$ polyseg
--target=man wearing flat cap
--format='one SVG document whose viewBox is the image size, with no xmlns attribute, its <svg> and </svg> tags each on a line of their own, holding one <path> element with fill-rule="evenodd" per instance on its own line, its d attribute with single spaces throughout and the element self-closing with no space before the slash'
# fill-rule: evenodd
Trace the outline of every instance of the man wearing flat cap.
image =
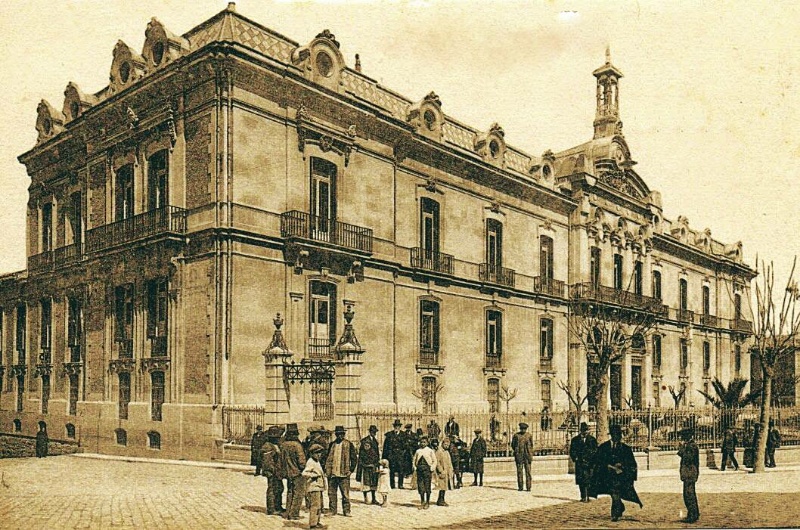
<svg viewBox="0 0 800 530">
<path fill-rule="evenodd" d="M 699 449 L 694 439 L 694 431 L 690 428 L 686 428 L 681 431 L 681 435 L 683 442 L 679 448 L 678 453 L 680 457 L 680 466 L 679 470 L 680 478 L 683 483 L 683 497 L 685 505 L 687 509 L 686 523 L 693 523 L 697 521 L 700 515 L 695 486 L 699 476 Z"/>
<path fill-rule="evenodd" d="M 378 469 L 379 462 L 381 458 L 379 444 L 376 437 L 378 429 L 374 424 L 369 427 L 369 434 L 361 440 L 359 449 L 358 460 L 358 465 L 356 473 L 356 480 L 361 482 L 365 504 L 368 502 L 367 495 L 371 491 L 372 500 L 370 504 L 381 505 L 376 499 L 376 492 L 379 474 Z"/>
<path fill-rule="evenodd" d="M 283 483 L 284 473 L 279 445 L 282 428 L 273 425 L 268 428 L 267 433 L 267 440 L 262 447 L 262 474 L 267 477 L 268 487 L 266 493 L 266 513 L 269 515 L 278 514 L 282 514 L 284 511 L 281 505 L 284 488 Z"/>
<path fill-rule="evenodd" d="M 518 490 L 523 492 L 523 475 L 525 480 L 525 487 L 527 491 L 531 491 L 531 484 L 532 480 L 531 471 L 531 465 L 533 454 L 533 440 L 532 436 L 528 431 L 528 423 L 519 423 L 519 432 L 514 434 L 511 445 L 513 451 L 517 472 Z"/>
<path fill-rule="evenodd" d="M 611 515 L 612 522 L 620 519 L 625 509 L 622 499 L 633 502 L 643 506 L 634 487 L 634 483 L 638 477 L 638 468 L 631 447 L 622 442 L 622 433 L 620 425 L 612 425 L 609 430 L 611 439 L 600 445 L 595 455 L 593 469 L 593 473 L 589 490 L 589 496 L 595 498 L 603 493 L 612 496 Z"/>
<path fill-rule="evenodd" d="M 398 476 L 397 488 L 403 489 L 404 471 L 405 441 L 405 436 L 401 429 L 402 424 L 399 419 L 395 419 L 393 426 L 393 430 L 385 434 L 382 454 L 382 458 L 389 462 L 389 479 L 391 489 L 395 489 L 395 476 Z"/>
<path fill-rule="evenodd" d="M 483 486 L 484 458 L 486 457 L 487 449 L 486 441 L 482 438 L 482 429 L 474 429 L 475 438 L 472 443 L 470 450 L 470 468 L 473 474 L 473 486 Z"/>
<path fill-rule="evenodd" d="M 308 449 L 309 457 L 303 470 L 302 475 L 307 482 L 306 490 L 310 500 L 309 511 L 309 528 L 325 528 L 320 522 L 322 510 L 322 494 L 325 488 L 325 476 L 319 459 L 325 450 L 321 445 L 314 443 Z"/>
<path fill-rule="evenodd" d="M 305 495 L 302 473 L 306 465 L 306 456 L 299 439 L 299 430 L 296 423 L 287 424 L 284 440 L 279 445 L 282 458 L 282 464 L 287 482 L 287 494 L 285 518 L 289 520 L 298 520 L 302 501 Z"/>
<path fill-rule="evenodd" d="M 328 480 L 329 510 L 332 515 L 337 515 L 337 491 L 341 491 L 343 516 L 350 516 L 350 476 L 357 466 L 357 453 L 352 443 L 345 438 L 346 431 L 343 426 L 336 426 L 334 431 L 335 440 L 331 442 L 328 447 L 325 469 Z"/>
<path fill-rule="evenodd" d="M 594 456 L 598 446 L 596 438 L 589 433 L 589 428 L 586 422 L 581 422 L 579 434 L 571 439 L 569 453 L 570 457 L 575 465 L 575 482 L 579 487 L 581 498 L 581 502 L 589 502 L 588 489 L 591 478 L 592 464 Z"/>
<path fill-rule="evenodd" d="M 255 476 L 261 475 L 261 453 L 262 447 L 266 440 L 266 435 L 261 425 L 257 425 L 255 432 L 252 436 L 251 443 L 251 465 L 255 467 Z"/>
</svg>

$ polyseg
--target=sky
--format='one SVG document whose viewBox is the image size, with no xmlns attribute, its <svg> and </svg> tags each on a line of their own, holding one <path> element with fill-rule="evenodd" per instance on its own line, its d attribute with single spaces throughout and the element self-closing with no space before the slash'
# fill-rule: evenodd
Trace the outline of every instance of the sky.
<svg viewBox="0 0 800 530">
<path fill-rule="evenodd" d="M 800 3 L 736 1 L 470 1 L 293 1 L 239 0 L 236 11 L 304 45 L 325 28 L 334 32 L 349 66 L 359 52 L 364 73 L 415 101 L 434 90 L 441 98 L 444 113 L 483 131 L 496 121 L 504 128 L 506 142 L 536 156 L 549 149 L 558 152 L 591 139 L 595 107 L 593 70 L 604 63 L 606 46 L 610 46 L 613 63 L 625 74 L 620 85 L 620 113 L 636 169 L 651 189 L 661 191 L 666 218 L 688 217 L 692 229 L 710 228 L 714 238 L 726 243 L 743 241 L 745 262 L 755 267 L 756 257 L 774 262 L 782 282 L 798 250 L 800 173 L 800 39 Z M 226 7 L 227 1 L 125 0 L 13 1 L 0 4 L 0 129 L 0 274 L 25 268 L 25 213 L 29 180 L 17 157 L 34 146 L 36 107 L 42 98 L 61 110 L 67 84 L 73 80 L 85 92 L 95 92 L 107 85 L 114 46 L 118 39 L 141 51 L 147 22 L 154 16 L 175 34 L 182 34 Z"/>
</svg>

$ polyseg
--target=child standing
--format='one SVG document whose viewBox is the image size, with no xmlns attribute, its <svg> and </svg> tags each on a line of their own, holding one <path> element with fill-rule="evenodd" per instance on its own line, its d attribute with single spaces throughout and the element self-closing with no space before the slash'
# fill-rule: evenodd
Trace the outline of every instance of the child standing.
<svg viewBox="0 0 800 530">
<path fill-rule="evenodd" d="M 420 439 L 419 443 L 420 447 L 414 454 L 413 464 L 417 479 L 417 487 L 421 502 L 420 509 L 428 509 L 430 501 L 432 472 L 437 466 L 437 462 L 435 452 L 428 445 L 428 436 L 423 435 Z"/>
<path fill-rule="evenodd" d="M 309 516 L 309 528 L 324 528 L 320 521 L 322 510 L 322 493 L 325 488 L 325 477 L 320 462 L 323 451 L 323 447 L 318 444 L 313 444 L 309 450 L 309 457 L 302 475 L 306 480 L 307 486 L 306 490 L 309 496 L 310 501 Z"/>
<path fill-rule="evenodd" d="M 388 459 L 383 459 L 379 461 L 379 475 L 377 488 L 377 492 L 381 497 L 381 506 L 386 507 L 388 500 L 388 494 L 391 488 L 390 483 L 390 469 Z"/>
</svg>

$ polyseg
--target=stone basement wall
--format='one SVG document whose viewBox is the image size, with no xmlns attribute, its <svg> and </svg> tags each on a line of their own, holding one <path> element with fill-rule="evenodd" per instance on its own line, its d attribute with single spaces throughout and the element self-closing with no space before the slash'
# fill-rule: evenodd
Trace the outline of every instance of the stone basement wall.
<svg viewBox="0 0 800 530">
<path fill-rule="evenodd" d="M 0 458 L 10 458 L 35 457 L 35 438 L 10 434 L 0 434 Z M 55 456 L 83 452 L 76 442 L 72 442 L 59 440 L 50 439 L 48 451 L 48 456 Z"/>
</svg>

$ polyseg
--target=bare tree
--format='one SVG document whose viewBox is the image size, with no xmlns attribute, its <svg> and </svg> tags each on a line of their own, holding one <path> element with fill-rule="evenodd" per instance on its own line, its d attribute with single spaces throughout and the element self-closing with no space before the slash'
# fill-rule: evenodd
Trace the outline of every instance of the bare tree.
<svg viewBox="0 0 800 530">
<path fill-rule="evenodd" d="M 410 393 L 415 397 L 421 400 L 424 414 L 427 402 L 429 398 L 428 394 L 419 389 L 415 389 Z M 432 393 L 434 396 L 439 394 L 443 388 L 443 384 L 437 381 Z M 435 410 L 431 412 L 435 412 Z"/>
<path fill-rule="evenodd" d="M 674 402 L 674 407 L 676 411 L 678 409 L 686 391 L 686 386 L 682 387 L 678 390 L 673 386 L 669 384 L 668 389 Z"/>
<path fill-rule="evenodd" d="M 563 381 L 559 381 L 557 384 L 560 389 L 565 392 L 571 404 L 575 409 L 575 416 L 576 420 L 575 425 L 577 425 L 581 420 L 583 406 L 589 398 L 589 392 L 581 396 L 582 385 L 579 380 L 575 385 L 574 391 Z"/>
<path fill-rule="evenodd" d="M 506 429 L 507 433 L 506 440 L 506 450 L 508 454 L 510 451 L 511 427 L 509 422 L 510 418 L 510 401 L 516 398 L 518 392 L 516 388 L 512 389 L 505 385 L 502 385 L 499 394 L 499 398 L 505 402 L 506 406 Z"/>
<path fill-rule="evenodd" d="M 615 299 L 607 304 L 584 300 L 577 301 L 573 307 L 573 316 L 569 321 L 571 335 L 580 342 L 586 355 L 591 378 L 588 393 L 594 396 L 598 407 L 597 430 L 599 437 L 607 437 L 609 423 L 608 419 L 609 401 L 607 393 L 610 378 L 609 373 L 611 365 L 623 359 L 630 349 L 633 341 L 643 341 L 655 324 L 656 313 L 649 306 L 636 309 L 634 294 L 627 291 L 614 291 Z"/>
<path fill-rule="evenodd" d="M 794 278 L 796 263 L 795 257 L 785 288 L 782 292 L 775 290 L 774 263 L 761 263 L 762 272 L 760 280 L 756 282 L 756 302 L 754 318 L 753 343 L 750 352 L 753 359 L 757 361 L 761 371 L 761 406 L 759 422 L 761 426 L 756 442 L 756 451 L 754 472 L 764 471 L 764 459 L 772 401 L 771 397 L 775 368 L 779 361 L 786 356 L 794 353 L 797 346 L 796 342 L 800 331 L 800 308 L 796 305 L 800 297 L 800 291 Z M 780 307 L 776 304 L 780 298 Z"/>
</svg>

